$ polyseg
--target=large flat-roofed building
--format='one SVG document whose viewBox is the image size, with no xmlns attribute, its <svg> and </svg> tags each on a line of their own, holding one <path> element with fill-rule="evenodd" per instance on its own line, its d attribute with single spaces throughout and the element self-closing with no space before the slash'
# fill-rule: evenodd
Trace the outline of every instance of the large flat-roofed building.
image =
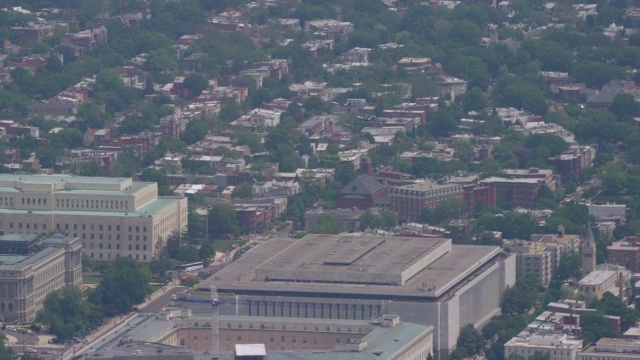
<svg viewBox="0 0 640 360">
<path fill-rule="evenodd" d="M 64 286 L 80 286 L 82 282 L 81 243 L 77 238 L 56 234 L 49 236 L 42 236 L 31 234 L 2 234 L 0 238 L 0 315 L 3 321 L 11 322 L 13 321 L 28 322 L 33 320 L 37 312 L 42 309 L 44 300 L 49 293 Z"/>
<path fill-rule="evenodd" d="M 134 182 L 129 178 L 83 177 L 59 175 L 10 175 L 2 174 L 0 178 L 0 229 L 6 233 L 24 233 L 39 234 L 53 231 L 80 238 L 86 255 L 96 260 L 107 260 L 122 256 L 126 256 L 143 261 L 151 261 L 155 255 L 161 251 L 167 239 L 172 233 L 186 231 L 188 210 L 186 198 L 176 197 L 158 197 L 157 183 Z"/>
<path fill-rule="evenodd" d="M 578 353 L 577 360 L 633 360 L 640 358 L 640 341 L 631 339 L 609 338 L 600 338 L 595 344 L 591 344 L 582 351 Z"/>
<path fill-rule="evenodd" d="M 446 200 L 458 200 L 463 203 L 464 197 L 464 189 L 463 185 L 457 184 L 442 184 L 430 181 L 425 182 L 419 182 L 409 185 L 390 187 L 389 193 L 391 204 L 391 209 L 397 213 L 400 221 L 411 221 L 415 222 L 420 220 L 422 210 L 425 208 L 435 209 L 440 203 Z"/>
<path fill-rule="evenodd" d="M 122 359 L 126 355 L 150 356 L 156 359 L 179 354 L 195 356 L 209 354 L 208 358 L 225 359 L 241 346 L 259 346 L 263 353 L 268 353 L 267 360 L 286 352 L 295 356 L 290 359 L 307 359 L 306 354 L 312 355 L 309 359 L 343 359 L 423 360 L 433 352 L 433 327 L 403 322 L 396 316 L 385 316 L 364 320 L 344 320 L 231 316 L 213 316 L 209 314 L 193 315 L 188 309 L 164 309 L 157 314 L 140 314 L 130 319 L 123 325 L 128 331 L 114 331 L 94 350 L 99 352 L 98 358 Z M 327 357 L 319 358 L 312 354 L 323 354 Z"/>
<path fill-rule="evenodd" d="M 231 303 L 219 305 L 220 315 L 234 315 L 328 319 L 367 319 L 385 314 L 397 315 L 417 323 L 434 326 L 434 346 L 445 359 L 456 344 L 460 328 L 470 323 L 479 327 L 499 312 L 501 298 L 505 289 L 515 283 L 515 256 L 503 253 L 498 246 L 453 245 L 451 239 L 434 239 L 382 236 L 357 233 L 336 235 L 309 235 L 300 240 L 286 239 L 274 239 L 247 252 L 238 260 L 203 282 L 200 286 L 203 290 L 216 285 L 223 302 L 227 298 Z"/>
</svg>

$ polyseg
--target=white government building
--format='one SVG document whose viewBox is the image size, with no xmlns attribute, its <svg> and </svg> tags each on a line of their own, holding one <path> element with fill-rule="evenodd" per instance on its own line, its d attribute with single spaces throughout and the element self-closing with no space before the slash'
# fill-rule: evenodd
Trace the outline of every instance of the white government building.
<svg viewBox="0 0 640 360">
<path fill-rule="evenodd" d="M 125 256 L 142 261 L 150 261 L 162 250 L 167 239 L 172 233 L 185 231 L 187 227 L 188 211 L 187 199 L 180 197 L 158 197 L 157 183 L 135 182 L 130 178 L 86 177 L 59 175 L 13 175 L 1 174 L 0 179 L 0 229 L 6 233 L 23 233 L 39 234 L 57 232 L 79 238 L 83 245 L 83 253 L 96 260 L 109 260 L 121 256 Z"/>
</svg>

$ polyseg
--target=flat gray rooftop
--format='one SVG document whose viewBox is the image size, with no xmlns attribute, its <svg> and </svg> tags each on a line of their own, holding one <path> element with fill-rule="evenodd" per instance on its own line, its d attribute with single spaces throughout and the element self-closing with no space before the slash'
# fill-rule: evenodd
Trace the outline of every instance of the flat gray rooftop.
<svg viewBox="0 0 640 360">
<path fill-rule="evenodd" d="M 451 240 L 371 236 L 356 236 L 344 235 L 330 236 L 313 234 L 306 236 L 260 265 L 255 270 L 255 279 L 261 279 L 306 282 L 324 282 L 366 284 L 380 284 L 401 285 L 418 272 L 451 250 Z"/>
<path fill-rule="evenodd" d="M 300 240 L 290 239 L 272 239 L 248 251 L 240 258 L 201 283 L 201 287 L 208 289 L 210 285 L 215 285 L 220 292 L 237 293 L 252 293 L 275 292 L 342 294 L 348 296 L 403 296 L 440 297 L 476 271 L 492 264 L 492 260 L 500 254 L 500 248 L 494 246 L 452 245 L 449 239 L 435 239 L 375 236 L 367 234 L 342 234 L 338 235 L 309 235 Z"/>
</svg>

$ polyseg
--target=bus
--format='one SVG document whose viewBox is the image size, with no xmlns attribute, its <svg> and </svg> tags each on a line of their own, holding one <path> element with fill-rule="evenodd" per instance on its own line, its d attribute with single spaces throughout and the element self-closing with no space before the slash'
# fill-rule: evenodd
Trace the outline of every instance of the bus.
<svg viewBox="0 0 640 360">
<path fill-rule="evenodd" d="M 182 272 L 190 272 L 203 269 L 203 262 L 197 262 L 193 263 L 185 264 L 178 266 L 178 270 Z"/>
</svg>

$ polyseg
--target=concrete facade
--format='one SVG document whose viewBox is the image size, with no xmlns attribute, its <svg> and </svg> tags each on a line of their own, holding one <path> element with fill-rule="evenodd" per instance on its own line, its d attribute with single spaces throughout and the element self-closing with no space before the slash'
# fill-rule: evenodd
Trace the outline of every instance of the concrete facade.
<svg viewBox="0 0 640 360">
<path fill-rule="evenodd" d="M 515 283 L 515 256 L 502 253 L 498 247 L 462 245 L 453 245 L 450 239 L 399 238 L 374 236 L 368 234 L 312 235 L 296 241 L 287 239 L 269 241 L 269 247 L 259 246 L 248 252 L 241 258 L 201 284 L 202 289 L 214 284 L 221 295 L 220 314 L 268 317 L 331 319 L 367 319 L 385 314 L 394 314 L 421 324 L 434 326 L 434 346 L 441 358 L 446 358 L 455 346 L 460 329 L 468 323 L 480 327 L 499 311 L 501 297 L 505 289 Z"/>
<path fill-rule="evenodd" d="M 442 202 L 446 200 L 453 200 L 464 201 L 464 186 L 457 184 L 441 184 L 433 182 L 423 182 L 409 185 L 399 186 L 389 188 L 389 194 L 391 202 L 391 209 L 397 213 L 399 221 L 420 221 L 422 210 L 425 208 L 435 209 Z"/>
<path fill-rule="evenodd" d="M 39 234 L 54 231 L 81 239 L 84 253 L 93 259 L 106 261 L 123 255 L 142 261 L 150 261 L 162 250 L 167 239 L 172 233 L 186 231 L 188 214 L 187 199 L 179 197 L 158 197 L 157 183 L 134 182 L 129 178 L 99 178 L 56 175 L 0 175 L 0 229 L 6 233 L 24 233 Z"/>
<path fill-rule="evenodd" d="M 43 308 L 43 303 L 48 293 L 66 286 L 78 286 L 82 285 L 81 243 L 77 238 L 60 235 L 53 235 L 46 237 L 27 234 L 9 234 L 0 236 L 0 315 L 3 321 L 11 322 L 13 321 L 28 322 L 33 320 L 38 312 Z"/>
</svg>

